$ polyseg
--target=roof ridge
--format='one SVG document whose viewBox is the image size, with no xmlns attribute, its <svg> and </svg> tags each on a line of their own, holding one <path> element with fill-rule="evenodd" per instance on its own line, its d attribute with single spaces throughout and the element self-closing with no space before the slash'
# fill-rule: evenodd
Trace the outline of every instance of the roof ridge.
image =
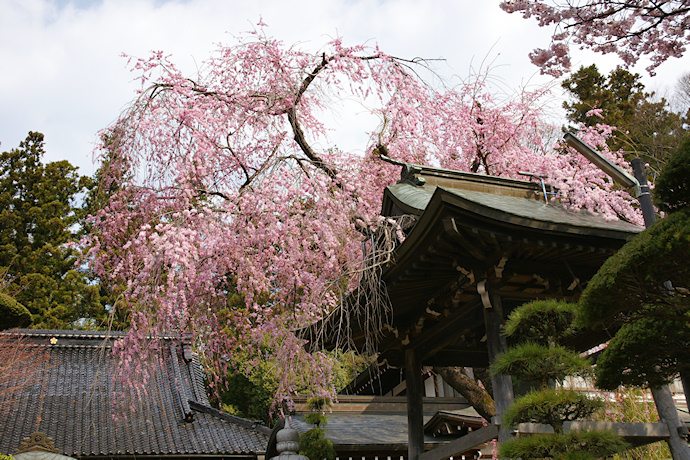
<svg viewBox="0 0 690 460">
<path fill-rule="evenodd" d="M 206 413 L 214 417 L 239 425 L 243 427 L 256 430 L 264 434 L 270 434 L 272 430 L 258 422 L 246 419 L 230 414 L 209 406 L 205 405 L 193 400 L 189 400 L 188 402 L 191 408 L 196 411 Z"/>
<path fill-rule="evenodd" d="M 193 415 L 189 403 L 191 400 L 187 391 L 187 386 L 183 380 L 181 370 L 180 370 L 176 345 L 172 342 L 169 347 L 171 358 L 170 362 L 172 375 L 172 382 L 173 384 L 171 388 L 179 404 L 179 410 L 181 410 L 183 420 L 188 423 L 193 422 Z M 189 383 L 194 384 L 193 380 Z"/>
<path fill-rule="evenodd" d="M 67 330 L 35 329 L 9 329 L 0 331 L 0 335 L 19 335 L 33 337 L 61 337 L 79 339 L 91 339 L 124 338 L 128 333 L 128 331 L 86 330 Z M 147 336 L 146 339 L 179 340 L 185 340 L 184 334 L 165 334 L 157 336 Z"/>
</svg>

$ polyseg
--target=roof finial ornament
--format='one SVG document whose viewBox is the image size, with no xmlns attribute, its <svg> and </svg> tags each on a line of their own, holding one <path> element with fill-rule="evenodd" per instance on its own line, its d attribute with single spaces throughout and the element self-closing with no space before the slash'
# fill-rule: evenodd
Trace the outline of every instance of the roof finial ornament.
<svg viewBox="0 0 690 460">
<path fill-rule="evenodd" d="M 401 174 L 401 178 L 397 183 L 407 183 L 418 186 L 422 186 L 426 183 L 425 179 L 416 175 L 422 172 L 422 167 L 412 164 L 392 159 L 384 154 L 377 148 L 374 152 L 378 151 L 380 159 L 384 161 L 395 165 L 402 166 Z"/>
<path fill-rule="evenodd" d="M 278 455 L 271 458 L 270 460 L 310 460 L 305 456 L 297 453 L 299 450 L 299 435 L 298 431 L 291 427 L 290 419 L 286 416 L 285 421 L 285 426 L 276 433 L 276 448 Z"/>
<path fill-rule="evenodd" d="M 52 438 L 41 432 L 35 432 L 23 439 L 23 440 L 15 454 L 19 454 L 29 452 L 34 452 L 36 451 L 52 453 L 58 453 L 58 449 L 56 447 Z"/>
</svg>

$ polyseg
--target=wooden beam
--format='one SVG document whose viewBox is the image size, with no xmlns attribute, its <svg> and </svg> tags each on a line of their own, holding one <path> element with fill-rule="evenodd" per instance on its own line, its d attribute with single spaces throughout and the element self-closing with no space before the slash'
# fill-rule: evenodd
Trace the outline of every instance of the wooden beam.
<svg viewBox="0 0 690 460">
<path fill-rule="evenodd" d="M 424 360 L 423 363 L 426 366 L 451 367 L 478 367 L 485 368 L 489 366 L 489 360 L 486 350 L 462 349 L 450 349 L 446 348 L 441 352 Z"/>
<path fill-rule="evenodd" d="M 478 447 L 496 438 L 499 432 L 499 427 L 496 425 L 489 425 L 478 430 L 473 431 L 468 434 L 450 442 L 420 455 L 418 460 L 441 460 L 446 459 L 452 456 L 456 456 L 471 449 Z"/>
<path fill-rule="evenodd" d="M 667 425 L 661 422 L 653 423 L 633 423 L 611 422 L 577 421 L 569 421 L 564 423 L 563 427 L 565 432 L 588 430 L 596 431 L 609 430 L 622 437 L 628 442 L 634 446 L 638 446 L 669 439 L 669 431 Z M 554 433 L 553 429 L 550 425 L 533 423 L 522 423 L 517 426 L 516 434 L 545 434 Z"/>
<path fill-rule="evenodd" d="M 458 244 L 463 250 L 479 261 L 485 261 L 487 256 L 484 251 L 478 245 L 477 241 L 468 241 L 459 229 L 454 218 L 450 217 L 442 219 L 445 233 L 453 238 L 454 242 Z"/>
<path fill-rule="evenodd" d="M 414 338 L 411 342 L 409 346 L 414 349 L 422 362 L 426 362 L 426 359 L 434 355 L 451 343 L 457 341 L 458 337 L 458 331 L 461 331 L 463 326 L 467 325 L 469 316 L 473 314 L 473 310 L 480 305 L 479 298 L 463 305 L 462 308 L 456 310 L 455 314 L 449 318 L 445 318 L 440 322 L 424 331 L 420 336 Z M 455 365 L 463 365 L 459 363 Z"/>
<path fill-rule="evenodd" d="M 515 256 L 507 261 L 503 271 L 503 278 L 506 279 L 516 275 L 528 275 L 537 274 L 545 278 L 573 279 L 573 274 L 582 280 L 586 280 L 592 277 L 597 270 L 597 264 L 566 264 L 566 262 L 560 259 L 544 259 L 532 260 L 518 256 Z"/>
<path fill-rule="evenodd" d="M 554 292 L 548 292 L 548 291 L 536 293 L 532 292 L 516 291 L 511 291 L 507 289 L 502 289 L 497 292 L 506 302 L 517 301 L 521 303 L 525 303 L 534 300 L 554 299 L 559 300 L 565 298 L 562 294 Z"/>
<path fill-rule="evenodd" d="M 420 455 L 424 452 L 424 442 L 423 401 L 424 391 L 422 378 L 421 365 L 418 357 L 413 349 L 405 349 L 405 362 L 407 407 L 408 421 L 408 460 L 418 460 Z"/>
<path fill-rule="evenodd" d="M 690 449 L 684 435 L 687 434 L 687 428 L 681 422 L 671 392 L 669 385 L 662 385 L 664 386 L 650 388 L 660 420 L 667 425 L 669 432 L 668 444 L 671 455 L 674 460 L 690 460 Z"/>
<path fill-rule="evenodd" d="M 476 349 L 446 348 L 436 355 L 426 358 L 422 362 L 423 366 L 454 367 L 480 367 L 484 368 L 489 366 L 488 354 L 485 349 Z M 381 354 L 380 360 L 385 360 L 390 366 L 403 368 L 405 366 L 404 357 L 404 352 L 401 350 L 390 349 Z"/>
<path fill-rule="evenodd" d="M 668 428 L 665 423 L 658 422 L 654 423 L 634 423 L 591 421 L 567 421 L 563 423 L 564 432 L 588 430 L 596 431 L 605 430 L 610 430 L 619 435 L 625 437 L 654 437 L 660 440 L 667 439 L 669 436 Z M 534 423 L 522 423 L 518 425 L 516 432 L 525 434 L 554 433 L 553 429 L 550 425 Z"/>
</svg>

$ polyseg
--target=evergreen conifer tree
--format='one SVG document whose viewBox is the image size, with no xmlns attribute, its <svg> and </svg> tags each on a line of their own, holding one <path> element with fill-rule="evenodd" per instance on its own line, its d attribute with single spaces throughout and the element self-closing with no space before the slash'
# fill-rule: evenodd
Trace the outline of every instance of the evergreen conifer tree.
<svg viewBox="0 0 690 460">
<path fill-rule="evenodd" d="M 515 426 L 521 423 L 537 423 L 551 425 L 554 434 L 538 434 L 519 437 L 502 443 L 500 450 L 500 458 L 516 458 L 529 459 L 546 458 L 569 459 L 591 459 L 605 457 L 624 449 L 627 443 L 610 431 L 564 431 L 564 422 L 589 418 L 604 405 L 602 401 L 571 389 L 564 388 L 560 385 L 569 376 L 587 376 L 591 367 L 587 359 L 561 345 L 573 331 L 572 325 L 575 314 L 575 305 L 558 301 L 548 300 L 530 302 L 518 308 L 511 313 L 505 326 L 505 334 L 515 343 L 505 353 L 498 356 L 492 367 L 492 372 L 512 375 L 522 381 L 536 383 L 536 389 L 516 399 L 503 416 L 502 423 Z"/>
<path fill-rule="evenodd" d="M 77 233 L 82 212 L 76 203 L 77 196 L 84 191 L 89 182 L 87 178 L 79 177 L 76 168 L 66 160 L 43 164 L 44 146 L 44 135 L 31 131 L 18 148 L 0 154 L 0 268 L 5 273 L 4 288 L 9 295 L 28 309 L 31 315 L 31 327 L 42 328 L 70 328 L 78 326 L 79 319 L 93 319 L 96 323 L 104 314 L 99 295 L 98 286 L 93 285 L 84 270 L 75 265 L 78 259 Z"/>
</svg>

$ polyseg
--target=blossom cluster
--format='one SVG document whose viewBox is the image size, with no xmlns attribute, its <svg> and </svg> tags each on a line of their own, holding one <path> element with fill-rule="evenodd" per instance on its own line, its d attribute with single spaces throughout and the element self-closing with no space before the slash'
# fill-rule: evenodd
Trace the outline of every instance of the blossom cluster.
<svg viewBox="0 0 690 460">
<path fill-rule="evenodd" d="M 400 161 L 515 178 L 524 170 L 543 176 L 560 192 L 556 199 L 566 205 L 585 208 L 609 217 L 640 221 L 629 194 L 619 191 L 600 170 L 566 149 L 554 147 L 554 127 L 545 122 L 541 102 L 547 91 L 524 91 L 509 99 L 496 100 L 483 75 L 451 90 L 438 90 L 425 84 L 410 68 L 418 64 L 386 55 L 376 48 L 346 47 L 339 38 L 314 55 L 267 37 L 261 29 L 231 46 L 221 46 L 194 79 L 184 76 L 162 52 L 132 62 L 142 84 L 136 100 L 102 136 L 103 179 L 113 191 L 106 206 L 93 219 L 90 256 L 92 266 L 104 283 L 118 288 L 118 307 L 128 312 L 133 332 L 117 349 L 127 370 L 151 351 L 140 343 L 146 336 L 190 332 L 212 375 L 221 379 L 233 366 L 233 357 L 270 353 L 283 370 L 279 394 L 287 397 L 296 390 L 294 378 L 328 394 L 332 366 L 323 355 L 308 356 L 292 331 L 322 318 L 336 307 L 359 282 L 363 266 L 363 240 L 377 228 L 383 188 L 396 182 L 400 168 L 379 160 L 376 154 L 383 147 L 389 156 Z M 332 148 L 317 150 L 312 145 L 329 145 L 328 131 L 317 115 L 330 107 L 328 102 L 344 94 L 366 99 L 382 122 L 374 128 L 364 155 Z M 583 128 L 582 137 L 618 163 L 622 159 L 606 147 L 607 127 Z"/>
<path fill-rule="evenodd" d="M 531 61 L 546 74 L 559 76 L 570 69 L 569 42 L 573 43 L 581 48 L 588 48 L 601 53 L 616 53 L 627 67 L 632 66 L 643 56 L 648 56 L 652 63 L 646 68 L 652 75 L 655 68 L 669 58 L 682 56 L 690 39 L 690 2 L 686 0 L 657 1 L 649 0 L 628 0 L 612 1 L 602 0 L 566 1 L 524 0 L 506 0 L 501 3 L 501 8 L 508 13 L 520 12 L 525 19 L 535 17 L 540 27 L 554 26 L 551 46 L 547 49 L 538 49 L 530 54 Z"/>
</svg>

